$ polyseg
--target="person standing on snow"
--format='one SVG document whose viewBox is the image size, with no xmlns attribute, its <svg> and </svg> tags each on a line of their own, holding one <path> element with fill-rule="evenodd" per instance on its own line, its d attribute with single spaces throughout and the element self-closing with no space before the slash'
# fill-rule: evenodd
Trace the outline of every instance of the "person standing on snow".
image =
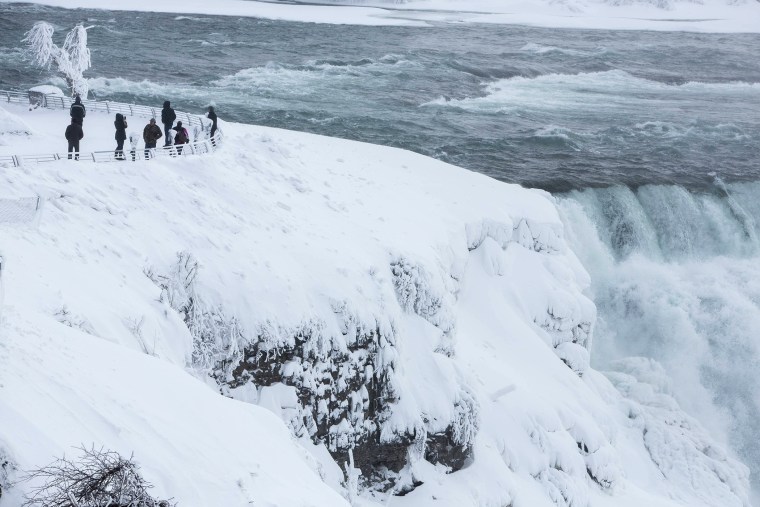
<svg viewBox="0 0 760 507">
<path fill-rule="evenodd" d="M 187 130 L 182 126 L 182 122 L 178 120 L 177 125 L 174 129 L 176 133 L 174 137 L 174 143 L 177 150 L 177 154 L 180 155 L 182 154 L 183 144 L 187 144 L 189 141 L 189 135 Z"/>
<path fill-rule="evenodd" d="M 68 142 L 68 159 L 72 159 L 72 155 L 75 160 L 79 160 L 79 143 L 83 136 L 83 131 L 81 126 L 73 117 L 71 123 L 67 128 L 65 132 L 65 136 Z"/>
<path fill-rule="evenodd" d="M 164 133 L 168 132 L 172 127 L 176 118 L 176 114 L 174 110 L 170 107 L 170 101 L 165 101 L 163 107 L 161 114 L 161 120 L 164 127 Z M 167 135 L 166 137 L 165 146 L 169 146 L 169 140 Z"/>
<path fill-rule="evenodd" d="M 143 133 L 143 139 L 145 143 L 145 158 L 148 159 L 150 158 L 150 150 L 156 148 L 156 143 L 163 135 L 160 128 L 156 124 L 155 118 L 151 118 L 148 125 L 145 126 Z"/>
<path fill-rule="evenodd" d="M 211 142 L 212 140 L 212 145 L 215 145 L 214 136 L 217 130 L 217 119 L 218 119 L 213 106 L 209 106 L 208 109 L 207 118 L 211 120 L 212 124 L 210 132 Z"/>
<path fill-rule="evenodd" d="M 79 95 L 76 95 L 74 103 L 70 106 L 70 115 L 72 119 L 76 123 L 81 126 L 83 125 L 83 120 L 86 115 L 86 111 L 85 106 L 81 103 L 81 99 Z"/>
<path fill-rule="evenodd" d="M 115 159 L 120 160 L 126 160 L 123 149 L 125 141 L 127 137 L 126 133 L 126 129 L 128 125 L 123 115 L 117 112 L 114 124 L 116 130 L 115 135 L 115 140 L 117 141 L 117 145 L 115 153 Z"/>
</svg>

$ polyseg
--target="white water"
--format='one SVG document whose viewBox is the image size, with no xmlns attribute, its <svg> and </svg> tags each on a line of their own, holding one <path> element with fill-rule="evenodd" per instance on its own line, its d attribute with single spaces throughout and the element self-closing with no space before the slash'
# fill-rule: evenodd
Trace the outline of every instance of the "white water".
<svg viewBox="0 0 760 507">
<path fill-rule="evenodd" d="M 758 491 L 757 473 L 760 469 L 760 448 L 756 437 L 760 429 L 760 376 L 756 374 L 760 353 L 760 265 L 756 216 L 760 217 L 760 183 L 750 183 L 725 186 L 717 179 L 714 192 L 696 194 L 677 186 L 645 186 L 633 191 L 625 187 L 590 189 L 570 193 L 559 200 L 569 242 L 592 276 L 591 296 L 600 310 L 591 361 L 602 371 L 617 359 L 632 356 L 650 357 L 661 363 L 671 378 L 672 390 L 680 405 L 701 420 L 716 438 L 730 444 L 753 472 L 754 490 Z"/>
</svg>

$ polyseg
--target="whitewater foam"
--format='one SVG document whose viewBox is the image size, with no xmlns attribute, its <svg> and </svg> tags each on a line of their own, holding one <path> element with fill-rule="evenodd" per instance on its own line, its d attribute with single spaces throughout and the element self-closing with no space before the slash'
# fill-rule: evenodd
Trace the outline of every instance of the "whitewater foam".
<svg viewBox="0 0 760 507">
<path fill-rule="evenodd" d="M 599 317 L 592 354 L 592 364 L 603 369 L 619 359 L 631 356 L 645 356 L 661 362 L 672 381 L 672 394 L 687 411 L 697 417 L 720 440 L 730 443 L 752 470 L 756 489 L 759 483 L 755 475 L 760 469 L 760 449 L 756 437 L 760 429 L 760 403 L 754 394 L 760 390 L 760 378 L 755 372 L 760 353 L 755 331 L 760 328 L 760 249 L 756 217 L 759 211 L 760 183 L 724 184 L 718 177 L 713 192 L 690 192 L 678 186 L 650 185 L 634 190 L 618 187 L 571 192 L 558 200 L 569 243 L 592 275 L 591 295 L 598 307 Z"/>
</svg>

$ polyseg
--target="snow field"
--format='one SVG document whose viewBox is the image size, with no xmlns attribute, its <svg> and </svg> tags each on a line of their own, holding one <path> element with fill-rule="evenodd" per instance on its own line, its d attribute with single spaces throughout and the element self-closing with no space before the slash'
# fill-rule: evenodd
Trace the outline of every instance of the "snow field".
<svg viewBox="0 0 760 507">
<path fill-rule="evenodd" d="M 384 443 L 411 436 L 398 484 L 420 484 L 404 497 L 369 488 L 355 505 L 550 506 L 747 505 L 747 470 L 718 447 L 695 421 L 675 426 L 669 421 L 687 418 L 672 400 L 662 413 L 655 397 L 644 397 L 652 379 L 629 367 L 611 383 L 588 365 L 596 308 L 583 294 L 589 275 L 565 244 L 563 228 L 552 195 L 507 184 L 402 150 L 268 128 L 227 123 L 225 148 L 212 155 L 182 159 L 100 164 L 66 161 L 16 168 L 0 167 L 1 198 L 42 195 L 46 202 L 38 228 L 2 226 L 0 240 L 5 296 L 0 345 L 0 445 L 21 470 L 42 465 L 79 444 L 102 446 L 135 456 L 159 497 L 174 497 L 182 505 L 344 505 L 343 464 L 329 455 L 376 426 Z M 28 124 L 27 147 L 54 140 L 56 125 L 66 125 L 67 112 L 6 107 L 4 125 Z M 274 357 L 297 345 L 305 354 L 277 367 L 282 380 L 267 385 L 231 371 L 259 359 L 245 356 L 254 346 Z M 473 450 L 458 472 L 430 462 L 425 439 L 441 433 Z M 378 417 L 369 417 L 361 388 L 353 389 L 356 365 L 373 366 L 359 373 L 372 379 L 379 370 L 393 395 Z M 97 143 L 111 140 L 113 117 L 92 112 L 84 121 Z M 333 401 L 317 382 L 336 369 L 338 381 L 329 389 L 350 399 L 348 408 L 322 409 Z M 314 440 L 309 418 L 329 422 L 327 438 Z M 182 319 L 191 298 L 203 312 L 197 321 Z M 24 490 L 13 488 L 0 505 L 10 505 Z M 309 392 L 314 408 L 300 397 Z"/>
<path fill-rule="evenodd" d="M 563 28 L 622 30 L 652 30 L 727 33 L 757 33 L 760 29 L 757 19 L 760 14 L 760 6 L 753 0 L 705 0 L 698 2 L 683 0 L 559 0 L 555 1 L 523 0 L 425 0 L 402 2 L 391 2 L 382 0 L 357 2 L 335 1 L 312 5 L 242 0 L 218 0 L 212 3 L 201 0 L 169 0 L 159 3 L 142 0 L 134 0 L 128 4 L 107 6 L 112 10 L 177 13 L 185 17 L 190 14 L 256 17 L 269 19 L 318 23 L 387 26 L 428 26 L 431 22 L 448 23 L 482 23 L 515 24 Z M 101 9 L 102 5 L 96 0 L 33 0 L 33 3 L 64 8 Z"/>
</svg>

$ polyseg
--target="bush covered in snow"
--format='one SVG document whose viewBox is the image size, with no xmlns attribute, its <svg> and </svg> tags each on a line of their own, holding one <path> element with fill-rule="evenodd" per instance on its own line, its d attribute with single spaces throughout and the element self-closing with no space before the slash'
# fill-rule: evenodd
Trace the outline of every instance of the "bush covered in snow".
<svg viewBox="0 0 760 507">
<path fill-rule="evenodd" d="M 83 447 L 79 458 L 75 460 L 64 456 L 45 466 L 27 472 L 24 480 L 31 481 L 32 485 L 24 503 L 26 507 L 158 507 L 171 507 L 172 503 L 167 500 L 158 500 L 149 495 L 150 484 L 143 479 L 139 472 L 139 467 L 132 457 L 126 458 L 113 451 Z"/>
</svg>

